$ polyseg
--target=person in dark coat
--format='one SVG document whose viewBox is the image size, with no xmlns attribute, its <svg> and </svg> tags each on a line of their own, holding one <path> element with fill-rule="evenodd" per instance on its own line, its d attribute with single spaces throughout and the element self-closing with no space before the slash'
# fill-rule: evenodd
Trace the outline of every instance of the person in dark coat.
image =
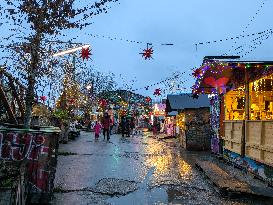
<svg viewBox="0 0 273 205">
<path fill-rule="evenodd" d="M 126 127 L 126 120 L 124 116 L 121 117 L 121 122 L 120 123 L 122 136 L 123 138 L 125 133 Z"/>
<path fill-rule="evenodd" d="M 107 141 L 109 141 L 110 137 L 110 130 L 111 120 L 109 115 L 107 114 L 109 113 L 105 113 L 102 119 L 101 125 L 102 124 L 103 131 L 104 141 L 106 136 L 107 137 Z"/>
<path fill-rule="evenodd" d="M 126 126 L 125 124 L 126 130 L 127 137 L 130 137 L 130 130 L 131 126 L 130 119 L 129 116 L 126 120 Z"/>
<path fill-rule="evenodd" d="M 132 136 L 134 136 L 135 132 L 134 134 L 135 130 L 135 121 L 133 117 L 132 116 L 130 123 L 130 128 Z"/>
</svg>

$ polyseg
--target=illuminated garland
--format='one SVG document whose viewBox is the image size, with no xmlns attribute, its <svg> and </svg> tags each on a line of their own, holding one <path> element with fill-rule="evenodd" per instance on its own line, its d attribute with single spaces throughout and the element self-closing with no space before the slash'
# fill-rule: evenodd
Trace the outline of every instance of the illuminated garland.
<svg viewBox="0 0 273 205">
<path fill-rule="evenodd" d="M 219 88 L 224 89 L 234 89 L 234 86 L 238 86 L 242 84 L 245 80 L 245 72 L 247 69 L 248 80 L 252 81 L 257 79 L 263 76 L 273 73 L 273 65 L 267 65 L 259 63 L 233 62 L 228 62 L 215 61 L 211 62 L 205 62 L 200 68 L 196 70 L 193 74 L 196 78 L 196 82 L 194 86 L 192 86 L 192 92 L 196 94 L 200 93 L 204 93 L 206 89 L 210 89 L 212 93 L 219 93 Z M 220 79 L 214 79 L 213 75 L 214 76 L 221 73 L 227 69 L 232 69 L 232 74 L 231 79 L 226 80 L 223 75 Z M 212 74 L 204 79 L 204 75 L 208 72 Z M 205 82 L 206 86 L 201 87 L 201 82 Z M 217 70 L 212 68 L 217 67 Z"/>
</svg>

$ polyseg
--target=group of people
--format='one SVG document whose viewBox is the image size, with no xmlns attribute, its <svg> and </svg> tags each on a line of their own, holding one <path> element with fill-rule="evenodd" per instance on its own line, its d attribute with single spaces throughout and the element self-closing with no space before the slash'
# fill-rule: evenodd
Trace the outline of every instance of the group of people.
<svg viewBox="0 0 273 205">
<path fill-rule="evenodd" d="M 113 127 L 113 123 L 108 113 L 104 113 L 104 115 L 101 121 L 101 123 L 97 121 L 96 122 L 94 126 L 95 138 L 97 141 L 100 133 L 102 129 L 103 131 L 104 140 L 106 139 L 108 142 L 110 139 L 111 131 Z"/>
<path fill-rule="evenodd" d="M 130 137 L 130 135 L 134 135 L 135 129 L 135 123 L 134 118 L 128 118 L 130 117 L 125 118 L 123 115 L 121 118 L 121 120 L 120 124 L 122 137 L 124 137 L 126 135 L 128 137 Z"/>
<path fill-rule="evenodd" d="M 95 140 L 98 140 L 99 136 L 101 132 L 102 131 L 104 139 L 105 140 L 109 141 L 112 129 L 113 129 L 114 122 L 111 119 L 110 115 L 107 113 L 105 113 L 102 118 L 101 121 L 96 121 L 94 127 L 93 127 L 95 135 Z M 134 135 L 135 131 L 135 122 L 134 118 L 130 117 L 131 118 L 127 117 L 121 117 L 119 127 L 123 138 L 125 136 L 130 137 L 130 135 Z"/>
</svg>

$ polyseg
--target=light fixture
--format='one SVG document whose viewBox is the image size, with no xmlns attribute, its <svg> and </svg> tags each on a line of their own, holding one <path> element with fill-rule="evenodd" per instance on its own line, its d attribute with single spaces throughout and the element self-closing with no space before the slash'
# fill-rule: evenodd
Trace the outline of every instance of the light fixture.
<svg viewBox="0 0 273 205">
<path fill-rule="evenodd" d="M 89 90 L 93 87 L 91 85 L 87 85 L 86 88 L 88 90 Z"/>
<path fill-rule="evenodd" d="M 88 45 L 84 45 L 79 47 L 72 48 L 64 51 L 61 51 L 52 55 L 55 57 L 60 56 L 64 56 L 62 55 L 73 53 L 79 50 L 88 48 L 91 46 L 87 44 Z"/>
</svg>

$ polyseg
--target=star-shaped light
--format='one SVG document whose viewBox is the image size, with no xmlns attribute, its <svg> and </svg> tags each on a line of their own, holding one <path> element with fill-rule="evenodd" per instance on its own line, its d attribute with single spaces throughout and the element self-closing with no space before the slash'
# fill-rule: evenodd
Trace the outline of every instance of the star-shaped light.
<svg viewBox="0 0 273 205">
<path fill-rule="evenodd" d="M 154 94 L 154 95 L 159 96 L 161 95 L 161 89 L 157 88 L 159 89 L 155 89 Z"/>
<path fill-rule="evenodd" d="M 143 52 L 139 54 L 142 54 L 142 58 L 143 56 L 145 60 L 150 59 L 151 59 L 154 51 L 152 47 L 149 47 L 150 44 L 147 44 L 147 48 L 143 50 Z"/>
<path fill-rule="evenodd" d="M 149 103 L 151 102 L 151 98 L 150 97 L 146 97 L 145 100 L 148 104 Z"/>
<path fill-rule="evenodd" d="M 92 55 L 89 49 L 90 48 L 82 48 L 81 55 L 82 59 L 85 60 L 85 59 L 88 60 L 90 55 Z"/>
<path fill-rule="evenodd" d="M 193 73 L 193 76 L 196 78 L 200 76 L 201 72 L 201 70 L 200 69 L 196 69 Z"/>
<path fill-rule="evenodd" d="M 41 95 L 40 100 L 44 102 L 43 103 L 46 101 L 47 97 L 46 96 L 42 96 Z"/>
</svg>

